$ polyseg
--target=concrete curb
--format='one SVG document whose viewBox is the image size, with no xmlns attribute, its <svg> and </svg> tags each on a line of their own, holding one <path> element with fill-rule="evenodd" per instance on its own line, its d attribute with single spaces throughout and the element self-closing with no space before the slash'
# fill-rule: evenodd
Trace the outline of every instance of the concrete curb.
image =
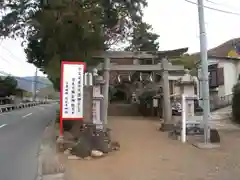
<svg viewBox="0 0 240 180">
<path fill-rule="evenodd" d="M 0 113 L 3 113 L 11 111 L 20 109 L 33 107 L 39 105 L 45 104 L 49 104 L 52 102 L 30 102 L 28 103 L 12 104 L 4 105 L 0 105 Z"/>
<path fill-rule="evenodd" d="M 38 159 L 38 167 L 36 180 L 65 180 L 65 170 L 63 166 L 59 161 L 56 149 L 55 130 L 54 121 L 51 121 L 47 127 L 46 128 L 43 134 L 42 142 L 39 148 Z"/>
</svg>

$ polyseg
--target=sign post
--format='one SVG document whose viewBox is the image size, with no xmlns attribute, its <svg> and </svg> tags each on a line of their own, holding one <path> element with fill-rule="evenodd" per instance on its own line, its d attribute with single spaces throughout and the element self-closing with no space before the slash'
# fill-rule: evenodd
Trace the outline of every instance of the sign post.
<svg viewBox="0 0 240 180">
<path fill-rule="evenodd" d="M 82 120 L 83 118 L 83 95 L 84 77 L 84 73 L 86 68 L 86 64 L 83 62 L 72 62 L 62 61 L 61 66 L 61 71 L 60 102 L 60 136 L 62 136 L 63 132 L 63 120 Z"/>
</svg>

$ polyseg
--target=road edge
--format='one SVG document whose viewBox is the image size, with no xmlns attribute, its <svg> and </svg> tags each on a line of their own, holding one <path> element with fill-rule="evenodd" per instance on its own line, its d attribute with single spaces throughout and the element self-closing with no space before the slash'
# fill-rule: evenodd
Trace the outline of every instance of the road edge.
<svg viewBox="0 0 240 180">
<path fill-rule="evenodd" d="M 64 167 L 60 161 L 56 150 L 56 146 L 55 127 L 55 121 L 51 120 L 47 125 L 43 133 L 41 143 L 40 143 L 37 156 L 38 156 L 37 169 L 37 174 L 35 180 L 66 180 L 65 175 L 65 171 Z"/>
</svg>

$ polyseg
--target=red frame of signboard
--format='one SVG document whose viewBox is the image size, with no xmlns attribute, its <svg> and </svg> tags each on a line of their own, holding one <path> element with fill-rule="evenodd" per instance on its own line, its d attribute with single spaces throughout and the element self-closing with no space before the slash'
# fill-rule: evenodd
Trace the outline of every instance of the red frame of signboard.
<svg viewBox="0 0 240 180">
<path fill-rule="evenodd" d="M 63 133 L 63 120 L 81 120 L 84 118 L 63 118 L 62 115 L 63 101 L 62 103 L 63 99 L 63 86 L 64 70 L 64 66 L 65 64 L 78 65 L 83 65 L 84 67 L 84 73 L 86 70 L 86 63 L 84 62 L 76 62 L 62 61 L 61 64 L 61 73 L 60 88 L 60 135 L 64 134 Z"/>
</svg>

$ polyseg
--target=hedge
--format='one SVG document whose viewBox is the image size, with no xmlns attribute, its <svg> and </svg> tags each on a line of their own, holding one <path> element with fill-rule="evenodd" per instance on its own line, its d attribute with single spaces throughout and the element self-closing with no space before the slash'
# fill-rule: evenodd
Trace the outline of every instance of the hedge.
<svg viewBox="0 0 240 180">
<path fill-rule="evenodd" d="M 235 122 L 240 124 L 240 83 L 237 83 L 233 88 L 233 92 L 232 107 L 232 113 L 233 119 Z"/>
<path fill-rule="evenodd" d="M 73 123 L 73 121 L 64 120 L 63 123 L 63 127 L 64 131 L 67 131 L 71 130 Z M 56 118 L 55 122 L 58 123 L 60 122 L 60 108 L 59 105 L 56 109 Z"/>
</svg>

